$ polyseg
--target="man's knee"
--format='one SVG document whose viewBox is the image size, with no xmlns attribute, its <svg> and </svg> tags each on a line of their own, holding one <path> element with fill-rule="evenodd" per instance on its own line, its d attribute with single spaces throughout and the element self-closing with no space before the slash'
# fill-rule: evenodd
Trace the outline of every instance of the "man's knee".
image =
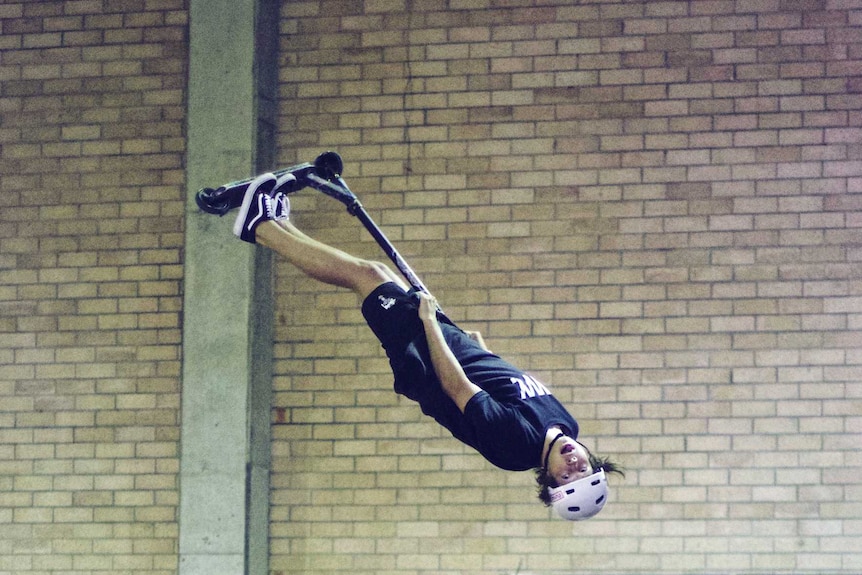
<svg viewBox="0 0 862 575">
<path fill-rule="evenodd" d="M 380 285 L 394 280 L 393 274 L 389 268 L 381 262 L 370 260 L 359 260 L 359 264 L 354 279 L 354 290 L 364 297 L 369 294 Z"/>
<path fill-rule="evenodd" d="M 391 272 L 387 266 L 382 262 L 371 260 L 363 260 L 367 275 L 371 276 L 375 279 L 380 279 L 386 281 L 388 281 L 391 276 Z"/>
</svg>

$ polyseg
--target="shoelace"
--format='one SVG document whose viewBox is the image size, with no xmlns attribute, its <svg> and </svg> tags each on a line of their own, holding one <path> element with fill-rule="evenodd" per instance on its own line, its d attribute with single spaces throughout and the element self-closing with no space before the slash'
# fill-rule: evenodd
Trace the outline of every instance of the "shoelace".
<svg viewBox="0 0 862 575">
<path fill-rule="evenodd" d="M 267 219 L 276 219 L 276 209 L 273 205 L 273 199 L 267 196 L 264 196 L 264 200 Z"/>
<path fill-rule="evenodd" d="M 289 213 L 289 200 L 286 194 L 279 192 L 271 199 L 271 203 L 274 204 L 272 216 L 272 219 L 279 220 L 288 218 Z"/>
</svg>

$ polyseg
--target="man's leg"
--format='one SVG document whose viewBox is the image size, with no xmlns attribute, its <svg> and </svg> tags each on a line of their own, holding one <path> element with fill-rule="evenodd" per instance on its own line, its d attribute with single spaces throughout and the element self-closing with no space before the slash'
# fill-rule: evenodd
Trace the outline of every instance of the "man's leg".
<svg viewBox="0 0 862 575">
<path fill-rule="evenodd" d="M 325 283 L 351 289 L 364 300 L 373 290 L 383 283 L 394 282 L 406 290 L 407 286 L 403 280 L 385 264 L 356 257 L 307 236 L 287 220 L 270 221 L 260 223 L 255 230 L 257 243 L 271 249 L 286 259 L 310 277 Z"/>
<path fill-rule="evenodd" d="M 250 183 L 244 194 L 234 226 L 234 234 L 244 241 L 260 244 L 271 249 L 292 263 L 307 275 L 322 282 L 351 289 L 364 299 L 382 283 L 393 282 L 406 290 L 406 283 L 385 264 L 356 257 L 311 238 L 300 231 L 288 219 L 290 208 L 287 196 L 278 190 L 293 178 L 292 174 L 278 179 L 272 174 L 263 174 Z"/>
</svg>

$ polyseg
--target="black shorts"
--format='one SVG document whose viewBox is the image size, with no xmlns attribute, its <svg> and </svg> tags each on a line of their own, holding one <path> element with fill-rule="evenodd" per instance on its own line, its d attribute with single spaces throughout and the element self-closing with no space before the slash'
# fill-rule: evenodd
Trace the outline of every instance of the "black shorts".
<svg viewBox="0 0 862 575">
<path fill-rule="evenodd" d="M 363 301 L 362 310 L 364 318 L 386 351 L 393 372 L 395 392 L 418 402 L 424 414 L 435 418 L 438 422 L 451 431 L 456 438 L 466 441 L 460 430 L 463 418 L 459 409 L 444 392 L 434 371 L 424 333 L 424 328 L 418 314 L 420 299 L 415 293 L 406 291 L 393 282 L 380 285 Z M 455 326 L 444 314 L 438 312 L 438 321 Z"/>
<path fill-rule="evenodd" d="M 424 329 L 418 314 L 420 299 L 414 290 L 406 291 L 394 282 L 387 282 L 377 287 L 365 300 L 362 305 L 362 313 L 366 321 L 390 357 L 401 352 L 420 335 L 424 335 Z M 438 320 L 443 323 L 455 325 L 444 313 L 438 311 Z"/>
<path fill-rule="evenodd" d="M 386 351 L 390 359 L 396 354 L 402 353 L 407 346 L 418 336 L 425 332 L 418 315 L 419 297 L 413 292 L 408 292 L 393 282 L 388 282 L 380 285 L 366 298 L 362 305 L 362 313 L 367 323 Z"/>
<path fill-rule="evenodd" d="M 394 387 L 396 392 L 422 404 L 427 402 L 429 394 L 439 400 L 444 394 L 432 366 L 422 323 L 418 314 L 420 301 L 415 292 L 408 292 L 393 282 L 380 284 L 365 300 L 362 306 L 363 316 L 386 352 L 394 378 Z"/>
</svg>

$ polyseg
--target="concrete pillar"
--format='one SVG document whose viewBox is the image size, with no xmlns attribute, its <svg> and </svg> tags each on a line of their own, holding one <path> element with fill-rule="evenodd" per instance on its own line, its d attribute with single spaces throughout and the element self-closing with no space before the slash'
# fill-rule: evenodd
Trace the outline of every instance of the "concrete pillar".
<svg viewBox="0 0 862 575">
<path fill-rule="evenodd" d="M 187 184 L 188 198 L 186 223 L 183 342 L 182 423 L 179 574 L 184 575 L 265 575 L 268 570 L 268 532 L 270 441 L 269 423 L 272 351 L 272 281 L 270 253 L 235 239 L 231 231 L 234 212 L 222 218 L 200 212 L 193 201 L 195 191 L 272 169 L 274 133 L 278 4 L 275 0 L 190 0 Z"/>
</svg>

